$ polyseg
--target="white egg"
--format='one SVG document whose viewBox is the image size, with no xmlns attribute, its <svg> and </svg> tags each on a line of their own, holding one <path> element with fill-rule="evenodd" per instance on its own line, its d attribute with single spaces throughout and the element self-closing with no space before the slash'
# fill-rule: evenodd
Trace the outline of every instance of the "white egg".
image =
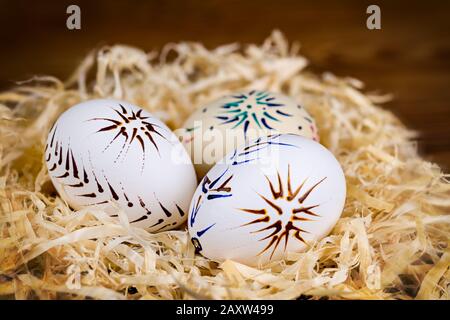
<svg viewBox="0 0 450 320">
<path fill-rule="evenodd" d="M 317 142 L 294 134 L 278 134 L 260 138 L 226 156 L 224 161 L 215 165 L 202 180 L 193 197 L 189 211 L 188 226 L 191 239 L 197 251 L 206 257 L 220 261 L 229 259 L 253 266 L 260 265 L 283 258 L 287 252 L 300 252 L 329 233 L 338 220 L 342 212 L 346 195 L 346 182 L 341 166 L 331 152 Z"/>
<path fill-rule="evenodd" d="M 194 112 L 185 122 L 182 129 L 178 133 L 184 145 L 190 154 L 200 179 L 209 169 L 229 152 L 251 140 L 264 136 L 277 133 L 289 133 L 298 134 L 317 141 L 319 140 L 318 132 L 314 120 L 301 105 L 291 98 L 282 94 L 263 91 L 251 90 L 253 91 L 238 92 L 225 96 L 210 103 Z"/>
<path fill-rule="evenodd" d="M 45 157 L 50 177 L 60 196 L 75 209 L 81 209 L 90 206 L 100 208 L 113 215 L 117 214 L 117 207 L 123 209 L 132 224 L 153 231 L 167 230 L 176 227 L 186 220 L 189 203 L 197 185 L 195 171 L 189 156 L 173 132 L 162 122 L 144 110 L 127 102 L 112 100 L 92 100 L 75 105 L 62 114 L 49 132 L 45 153 Z"/>
</svg>

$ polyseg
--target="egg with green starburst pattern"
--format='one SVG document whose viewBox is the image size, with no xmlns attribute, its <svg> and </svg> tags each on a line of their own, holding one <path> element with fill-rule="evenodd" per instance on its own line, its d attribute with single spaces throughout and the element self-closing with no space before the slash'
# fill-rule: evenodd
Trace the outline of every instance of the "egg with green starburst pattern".
<svg viewBox="0 0 450 320">
<path fill-rule="evenodd" d="M 203 177 L 210 168 L 231 151 L 254 139 L 277 133 L 290 133 L 300 135 L 317 141 L 319 140 L 318 131 L 314 120 L 300 104 L 292 98 L 280 93 L 257 90 L 232 93 L 211 102 L 201 107 L 187 119 L 178 134 L 183 144 L 190 154 L 199 178 Z"/>
</svg>

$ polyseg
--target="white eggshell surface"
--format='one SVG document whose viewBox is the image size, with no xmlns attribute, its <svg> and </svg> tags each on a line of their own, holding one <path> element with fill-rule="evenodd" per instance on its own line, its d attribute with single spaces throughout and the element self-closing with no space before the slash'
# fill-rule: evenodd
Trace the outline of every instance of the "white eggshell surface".
<svg viewBox="0 0 450 320">
<path fill-rule="evenodd" d="M 179 133 L 182 142 L 190 154 L 199 177 L 203 177 L 210 168 L 228 153 L 250 141 L 259 137 L 277 133 L 289 133 L 298 134 L 317 141 L 319 140 L 318 132 L 314 120 L 303 107 L 293 99 L 285 95 L 266 91 L 251 90 L 242 92 L 236 92 L 213 101 L 200 108 L 187 119 Z"/>
<path fill-rule="evenodd" d="M 305 250 L 307 246 L 327 235 L 332 229 L 342 213 L 346 195 L 346 187 L 345 178 L 340 165 L 331 152 L 315 141 L 293 134 L 279 134 L 260 138 L 227 155 L 224 161 L 215 165 L 202 180 L 193 197 L 189 211 L 188 226 L 191 239 L 198 252 L 206 257 L 220 261 L 229 259 L 253 266 L 260 265 L 283 258 L 287 252 Z"/>
<path fill-rule="evenodd" d="M 100 208 L 112 215 L 117 215 L 117 208 L 123 209 L 132 225 L 146 228 L 151 231 L 167 230 L 176 227 L 186 220 L 189 203 L 197 185 L 195 171 L 189 156 L 173 132 L 162 122 L 144 110 L 127 102 L 114 100 L 92 100 L 75 105 L 62 114 L 49 132 L 45 153 L 45 157 L 50 177 L 60 196 L 75 209 L 81 209 L 90 206 Z"/>
</svg>

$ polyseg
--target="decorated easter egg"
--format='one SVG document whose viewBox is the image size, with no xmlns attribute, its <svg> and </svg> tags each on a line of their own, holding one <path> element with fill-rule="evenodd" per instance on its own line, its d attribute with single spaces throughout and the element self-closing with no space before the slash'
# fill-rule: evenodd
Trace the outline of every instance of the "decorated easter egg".
<svg viewBox="0 0 450 320">
<path fill-rule="evenodd" d="M 291 98 L 282 94 L 263 91 L 252 90 L 230 94 L 201 107 L 188 118 L 179 132 L 180 139 L 190 154 L 199 177 L 203 177 L 212 166 L 229 152 L 251 140 L 264 136 L 277 133 L 289 133 L 298 134 L 318 141 L 319 137 L 314 120 L 301 105 Z"/>
<path fill-rule="evenodd" d="M 198 252 L 206 257 L 219 261 L 229 259 L 253 266 L 260 265 L 283 258 L 287 252 L 300 252 L 329 233 L 338 220 L 342 212 L 346 195 L 346 182 L 341 166 L 331 152 L 316 141 L 293 134 L 277 134 L 259 138 L 227 155 L 224 160 L 216 164 L 201 181 L 191 202 L 188 220 L 188 227 L 192 242 Z"/>
<path fill-rule="evenodd" d="M 162 122 L 144 110 L 127 102 L 112 100 L 92 100 L 75 105 L 63 113 L 55 123 L 49 133 L 46 145 L 45 156 L 49 175 L 60 196 L 72 207 L 76 210 L 91 206 L 101 209 L 112 215 L 117 215 L 117 209 L 123 209 L 132 225 L 146 228 L 151 231 L 160 231 L 174 228 L 186 220 L 189 203 L 197 185 L 195 171 L 189 156 L 174 133 Z"/>
</svg>

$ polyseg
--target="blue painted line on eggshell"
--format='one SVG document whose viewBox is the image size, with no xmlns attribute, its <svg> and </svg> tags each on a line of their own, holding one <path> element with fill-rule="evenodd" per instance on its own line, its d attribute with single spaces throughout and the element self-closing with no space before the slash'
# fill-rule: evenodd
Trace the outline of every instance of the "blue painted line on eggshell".
<svg viewBox="0 0 450 320">
<path fill-rule="evenodd" d="M 200 237 L 206 232 L 214 226 L 215 226 L 216 223 L 213 224 L 202 230 L 197 232 L 198 233 L 196 233 L 198 237 Z"/>
<path fill-rule="evenodd" d="M 280 111 L 281 110 L 276 110 L 276 114 L 277 113 L 284 116 L 290 117 L 293 115 Z"/>
<path fill-rule="evenodd" d="M 226 195 L 222 195 L 216 194 L 218 195 L 209 195 L 207 196 L 207 200 L 212 200 L 218 198 L 223 198 L 230 197 L 233 195 L 231 194 Z"/>
</svg>

